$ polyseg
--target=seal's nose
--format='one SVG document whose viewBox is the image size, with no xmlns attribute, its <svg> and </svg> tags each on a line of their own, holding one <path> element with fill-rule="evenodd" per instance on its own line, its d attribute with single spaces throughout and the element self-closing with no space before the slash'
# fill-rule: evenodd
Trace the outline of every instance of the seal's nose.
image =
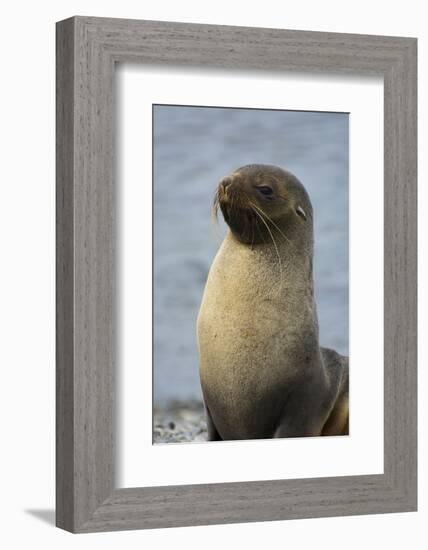
<svg viewBox="0 0 428 550">
<path fill-rule="evenodd" d="M 232 182 L 232 178 L 231 178 L 228 176 L 227 176 L 223 178 L 220 183 L 220 186 L 223 192 L 225 192 Z"/>
</svg>

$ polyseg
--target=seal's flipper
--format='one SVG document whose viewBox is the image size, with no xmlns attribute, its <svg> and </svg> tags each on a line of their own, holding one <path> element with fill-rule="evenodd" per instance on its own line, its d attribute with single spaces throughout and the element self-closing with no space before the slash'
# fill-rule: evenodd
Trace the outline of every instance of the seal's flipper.
<svg viewBox="0 0 428 550">
<path fill-rule="evenodd" d="M 337 387 L 337 393 L 334 405 L 330 414 L 323 428 L 322 435 L 349 435 L 349 359 L 328 348 L 321 348 L 324 365 L 328 374 L 331 383 Z"/>
<path fill-rule="evenodd" d="M 211 415 L 207 406 L 206 408 L 205 406 L 208 437 L 208 441 L 221 441 L 222 439 L 216 428 Z"/>
<path fill-rule="evenodd" d="M 304 388 L 300 387 L 291 392 L 288 396 L 273 436 L 275 438 L 280 438 L 311 437 L 320 436 L 331 407 L 324 397 L 324 392 L 319 393 L 319 383 L 313 383 L 313 384 L 307 383 Z"/>
</svg>

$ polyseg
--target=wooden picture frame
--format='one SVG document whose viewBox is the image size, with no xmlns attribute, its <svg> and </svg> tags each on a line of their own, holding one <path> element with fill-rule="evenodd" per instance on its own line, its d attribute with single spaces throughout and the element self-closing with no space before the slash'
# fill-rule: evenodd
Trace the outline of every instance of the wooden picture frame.
<svg viewBox="0 0 428 550">
<path fill-rule="evenodd" d="M 343 34 L 83 17 L 75 17 L 57 23 L 57 405 L 56 488 L 57 526 L 73 532 L 85 532 L 258 521 L 376 513 L 414 511 L 417 506 L 416 265 L 416 218 L 417 112 L 416 39 L 410 38 Z M 375 475 L 118 489 L 114 487 L 115 447 L 114 395 L 115 391 L 115 213 L 113 96 L 115 62 L 273 71 L 326 72 L 361 75 L 381 75 L 384 80 L 384 338 L 384 473 Z"/>
</svg>

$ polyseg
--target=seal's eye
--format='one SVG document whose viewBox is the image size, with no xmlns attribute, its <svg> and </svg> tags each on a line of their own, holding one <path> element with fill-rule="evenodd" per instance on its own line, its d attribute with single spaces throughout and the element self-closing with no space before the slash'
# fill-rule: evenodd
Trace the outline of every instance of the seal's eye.
<svg viewBox="0 0 428 550">
<path fill-rule="evenodd" d="M 264 185 L 260 186 L 258 186 L 257 189 L 262 195 L 266 197 L 270 197 L 273 195 L 273 191 L 271 187 Z"/>
</svg>

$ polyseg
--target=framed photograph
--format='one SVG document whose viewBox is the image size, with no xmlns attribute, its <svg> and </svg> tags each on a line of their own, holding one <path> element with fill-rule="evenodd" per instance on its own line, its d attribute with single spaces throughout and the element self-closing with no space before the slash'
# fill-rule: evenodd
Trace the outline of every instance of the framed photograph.
<svg viewBox="0 0 428 550">
<path fill-rule="evenodd" d="M 57 523 L 71 533 L 412 511 L 417 509 L 416 190 L 416 38 L 407 38 L 82 17 L 74 17 L 57 23 Z"/>
</svg>

